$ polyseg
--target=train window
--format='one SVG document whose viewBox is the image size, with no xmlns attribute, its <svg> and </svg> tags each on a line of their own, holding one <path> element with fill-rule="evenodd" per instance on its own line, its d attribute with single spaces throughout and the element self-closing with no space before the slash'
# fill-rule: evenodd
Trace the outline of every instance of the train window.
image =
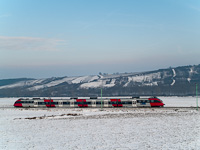
<svg viewBox="0 0 200 150">
<path fill-rule="evenodd" d="M 160 103 L 160 101 L 156 100 L 151 100 L 152 103 Z"/>
<path fill-rule="evenodd" d="M 95 103 L 101 105 L 101 102 L 97 102 Z M 103 104 L 104 104 L 103 100 L 102 103 Z"/>
<path fill-rule="evenodd" d="M 44 105 L 44 102 L 38 102 L 39 105 Z"/>
<path fill-rule="evenodd" d="M 69 105 L 71 103 L 69 102 L 63 102 L 63 105 Z"/>
<path fill-rule="evenodd" d="M 122 101 L 121 104 L 129 104 L 129 102 L 127 101 Z"/>
<path fill-rule="evenodd" d="M 91 104 L 91 102 L 73 102 L 76 104 Z"/>
</svg>

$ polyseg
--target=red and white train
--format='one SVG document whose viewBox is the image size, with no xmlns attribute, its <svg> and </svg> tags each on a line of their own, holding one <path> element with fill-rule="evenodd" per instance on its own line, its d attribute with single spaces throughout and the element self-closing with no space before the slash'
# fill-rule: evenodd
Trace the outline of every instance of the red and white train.
<svg viewBox="0 0 200 150">
<path fill-rule="evenodd" d="M 166 104 L 163 103 L 163 101 L 156 97 L 142 98 L 137 97 L 133 97 L 127 98 L 128 97 L 108 98 L 99 98 L 95 97 L 97 98 L 76 98 L 62 99 L 40 98 L 36 98 L 28 99 L 30 98 L 25 99 L 21 98 L 17 100 L 14 104 L 15 107 L 50 107 L 65 108 L 69 108 L 88 107 L 96 108 L 105 107 L 162 107 Z"/>
</svg>

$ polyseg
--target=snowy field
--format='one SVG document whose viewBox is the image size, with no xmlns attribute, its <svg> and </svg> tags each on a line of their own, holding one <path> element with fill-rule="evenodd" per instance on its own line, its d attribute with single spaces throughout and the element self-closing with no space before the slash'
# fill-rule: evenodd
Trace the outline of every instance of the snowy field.
<svg viewBox="0 0 200 150">
<path fill-rule="evenodd" d="M 84 108 L 60 109 L 33 109 L 11 108 L 14 102 L 18 98 L 0 98 L 0 149 L 4 150 L 30 150 L 82 150 L 159 150 L 200 150 L 200 112 L 193 108 L 137 108 L 133 109 L 121 108 L 109 108 L 102 111 L 98 109 Z M 160 97 L 166 105 L 164 106 L 177 106 L 186 107 L 196 106 L 196 97 Z"/>
</svg>

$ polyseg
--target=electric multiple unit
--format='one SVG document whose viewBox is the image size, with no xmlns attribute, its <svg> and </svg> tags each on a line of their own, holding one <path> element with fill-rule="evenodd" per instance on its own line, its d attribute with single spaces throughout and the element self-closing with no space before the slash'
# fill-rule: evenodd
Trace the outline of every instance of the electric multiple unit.
<svg viewBox="0 0 200 150">
<path fill-rule="evenodd" d="M 77 98 L 63 99 L 59 99 L 43 98 L 44 99 L 39 98 L 25 99 L 21 98 L 17 100 L 14 104 L 15 107 L 50 107 L 65 108 L 69 108 L 88 107 L 94 108 L 97 107 L 97 108 L 104 107 L 162 107 L 166 104 L 163 103 L 163 101 L 156 97 L 144 98 L 135 97 L 129 98 L 124 98 L 120 97 L 118 98 L 114 97 L 116 98 Z"/>
</svg>

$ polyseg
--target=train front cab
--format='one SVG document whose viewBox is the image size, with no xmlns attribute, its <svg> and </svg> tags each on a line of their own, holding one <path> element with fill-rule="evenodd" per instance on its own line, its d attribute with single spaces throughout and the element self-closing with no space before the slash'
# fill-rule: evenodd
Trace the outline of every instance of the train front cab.
<svg viewBox="0 0 200 150">
<path fill-rule="evenodd" d="M 19 99 L 14 103 L 14 107 L 22 107 L 22 104 L 21 99 Z"/>
<path fill-rule="evenodd" d="M 33 100 L 25 99 L 19 99 L 14 103 L 14 107 L 33 107 L 34 105 L 34 101 Z"/>
<path fill-rule="evenodd" d="M 156 97 L 153 97 L 149 98 L 149 99 L 151 107 L 164 107 L 165 104 L 164 104 L 162 100 Z"/>
</svg>

